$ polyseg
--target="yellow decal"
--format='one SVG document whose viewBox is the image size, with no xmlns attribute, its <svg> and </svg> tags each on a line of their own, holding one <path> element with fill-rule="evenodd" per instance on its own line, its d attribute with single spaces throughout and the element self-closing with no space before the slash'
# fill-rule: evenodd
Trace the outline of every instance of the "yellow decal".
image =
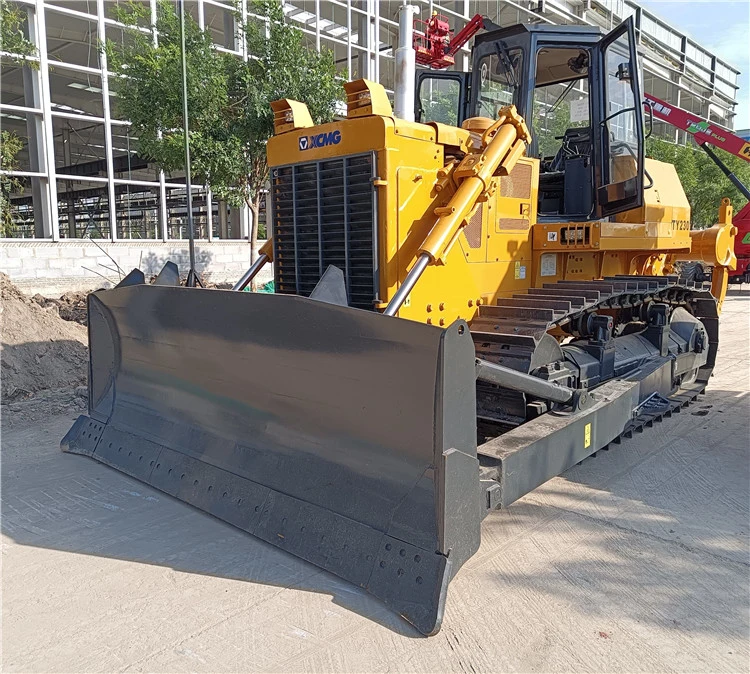
<svg viewBox="0 0 750 674">
<path fill-rule="evenodd" d="M 591 423 L 585 424 L 584 433 L 584 448 L 588 448 L 591 444 Z"/>
<path fill-rule="evenodd" d="M 514 267 L 514 278 L 518 281 L 521 277 L 521 265 L 520 261 L 516 261 Z"/>
</svg>

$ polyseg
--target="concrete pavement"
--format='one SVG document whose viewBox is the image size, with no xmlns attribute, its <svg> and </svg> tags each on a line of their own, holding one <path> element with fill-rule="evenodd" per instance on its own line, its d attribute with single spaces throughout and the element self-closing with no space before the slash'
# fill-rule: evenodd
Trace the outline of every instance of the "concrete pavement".
<svg viewBox="0 0 750 674">
<path fill-rule="evenodd" d="M 680 414 L 552 480 L 508 509 L 488 516 L 482 527 L 482 547 L 451 583 L 442 632 L 428 640 L 356 587 L 92 460 L 59 452 L 58 444 L 73 418 L 58 417 L 2 434 L 2 510 L 3 672 L 44 672 L 135 671 L 276 672 L 689 671 L 747 671 L 749 659 L 749 564 L 750 443 L 748 422 L 750 294 L 731 291 L 722 320 L 720 358 L 707 395 Z"/>
</svg>

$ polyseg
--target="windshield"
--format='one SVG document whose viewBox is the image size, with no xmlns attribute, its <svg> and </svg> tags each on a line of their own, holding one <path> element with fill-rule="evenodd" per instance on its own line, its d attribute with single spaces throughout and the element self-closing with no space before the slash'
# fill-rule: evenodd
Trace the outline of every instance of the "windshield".
<svg viewBox="0 0 750 674">
<path fill-rule="evenodd" d="M 521 49 L 507 50 L 499 44 L 496 52 L 481 59 L 479 66 L 480 74 L 479 115 L 489 117 L 493 119 L 497 118 L 499 109 L 513 103 L 520 78 L 520 73 L 523 53 Z"/>
</svg>

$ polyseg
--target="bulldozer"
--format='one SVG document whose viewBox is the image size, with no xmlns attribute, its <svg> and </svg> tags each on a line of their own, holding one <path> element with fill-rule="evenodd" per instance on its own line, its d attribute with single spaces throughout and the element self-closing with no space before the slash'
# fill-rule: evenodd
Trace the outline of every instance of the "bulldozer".
<svg viewBox="0 0 750 674">
<path fill-rule="evenodd" d="M 678 412 L 704 391 L 717 358 L 719 313 L 734 260 L 731 204 L 723 203 L 713 228 L 691 232 L 689 205 L 673 166 L 644 158 L 644 118 L 634 24 L 629 19 L 607 36 L 590 27 L 518 25 L 477 36 L 471 73 L 423 72 L 417 81 L 417 122 L 396 118 L 383 86 L 363 79 L 345 84 L 347 118 L 315 126 L 304 103 L 287 99 L 273 102 L 275 132 L 267 147 L 270 176 L 269 242 L 233 291 L 180 287 L 176 267 L 168 264 L 152 285 L 135 269 L 116 287 L 89 295 L 90 363 L 88 413 L 77 420 L 62 441 L 62 450 L 92 457 L 365 589 L 427 636 L 440 630 L 449 582 L 480 545 L 482 520 L 584 459 Z M 714 265 L 711 286 L 679 278 L 673 264 L 682 258 Z M 274 294 L 241 292 L 264 264 L 273 264 Z"/>
</svg>

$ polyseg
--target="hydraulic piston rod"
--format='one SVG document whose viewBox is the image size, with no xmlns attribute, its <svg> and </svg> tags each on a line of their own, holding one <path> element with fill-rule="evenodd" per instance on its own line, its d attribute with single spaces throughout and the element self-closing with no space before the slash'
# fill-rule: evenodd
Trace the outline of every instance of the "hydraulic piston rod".
<svg viewBox="0 0 750 674">
<path fill-rule="evenodd" d="M 494 174 L 499 170 L 506 176 L 523 153 L 530 138 L 526 124 L 516 111 L 515 106 L 508 106 L 500 111 L 498 119 L 483 134 L 481 152 L 466 156 L 454 171 L 454 178 L 461 180 L 458 188 L 446 206 L 435 209 L 437 219 L 420 248 L 417 260 L 384 311 L 384 315 L 395 316 L 405 301 L 417 281 L 430 264 L 443 264 L 445 257 L 455 242 L 467 218 L 482 194 L 487 192 Z"/>
<path fill-rule="evenodd" d="M 575 394 L 575 389 L 560 385 L 502 366 L 477 358 L 475 362 L 477 378 L 496 385 L 512 389 L 546 400 L 559 403 L 569 403 Z"/>
<path fill-rule="evenodd" d="M 428 253 L 423 253 L 418 259 L 407 275 L 404 281 L 386 308 L 383 314 L 394 317 L 406 299 L 419 278 L 429 264 L 431 259 Z"/>
<path fill-rule="evenodd" d="M 268 261 L 268 258 L 265 254 L 261 253 L 256 260 L 237 283 L 232 288 L 233 291 L 242 291 L 252 280 Z"/>
<path fill-rule="evenodd" d="M 233 291 L 242 291 L 247 286 L 263 267 L 267 262 L 272 261 L 272 249 L 273 251 L 272 239 L 268 239 L 265 244 L 261 247 L 258 257 L 237 283 L 232 288 Z"/>
</svg>

